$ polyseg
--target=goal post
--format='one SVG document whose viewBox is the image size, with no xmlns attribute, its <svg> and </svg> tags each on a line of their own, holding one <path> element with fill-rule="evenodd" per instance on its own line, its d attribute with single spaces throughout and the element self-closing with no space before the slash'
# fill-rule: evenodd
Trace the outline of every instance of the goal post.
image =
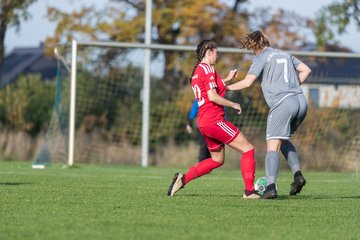
<svg viewBox="0 0 360 240">
<path fill-rule="evenodd" d="M 70 107 L 69 128 L 69 146 L 68 161 L 68 165 L 71 166 L 74 164 L 74 156 L 75 134 L 75 123 L 76 93 L 76 82 L 77 60 L 77 42 L 76 40 L 72 40 L 72 49 L 71 54 L 72 52 L 71 69 L 71 77 L 70 98 Z"/>
</svg>

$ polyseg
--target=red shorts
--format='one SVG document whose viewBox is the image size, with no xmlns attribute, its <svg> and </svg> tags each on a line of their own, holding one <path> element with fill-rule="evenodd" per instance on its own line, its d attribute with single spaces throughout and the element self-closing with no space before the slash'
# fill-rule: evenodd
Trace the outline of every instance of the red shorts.
<svg viewBox="0 0 360 240">
<path fill-rule="evenodd" d="M 203 127 L 199 127 L 199 129 L 205 140 L 209 151 L 215 151 L 220 149 L 224 144 L 228 144 L 232 142 L 238 135 L 240 133 L 239 129 L 230 122 L 225 120 Z"/>
</svg>

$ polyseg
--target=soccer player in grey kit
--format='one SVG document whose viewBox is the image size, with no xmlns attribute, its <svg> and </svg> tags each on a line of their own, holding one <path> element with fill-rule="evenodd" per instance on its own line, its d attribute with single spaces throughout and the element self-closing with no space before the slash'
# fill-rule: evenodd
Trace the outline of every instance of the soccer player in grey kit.
<svg viewBox="0 0 360 240">
<path fill-rule="evenodd" d="M 300 86 L 311 73 L 311 69 L 305 64 L 293 56 L 283 51 L 271 47 L 268 38 L 260 31 L 255 31 L 245 35 L 241 47 L 252 50 L 255 55 L 249 70 L 244 79 L 231 85 L 227 86 L 227 90 L 238 90 L 246 88 L 252 85 L 255 80 L 259 78 L 265 100 L 270 108 L 267 120 L 266 138 L 267 142 L 267 152 L 265 160 L 265 169 L 268 182 L 267 188 L 262 197 L 264 199 L 272 199 L 277 197 L 277 188 L 276 184 L 279 165 L 279 150 L 284 155 L 294 175 L 294 181 L 291 186 L 289 195 L 295 195 L 300 192 L 306 181 L 301 172 L 298 156 L 295 147 L 290 140 L 292 135 L 300 125 L 306 116 L 307 108 L 307 103 Z"/>
</svg>

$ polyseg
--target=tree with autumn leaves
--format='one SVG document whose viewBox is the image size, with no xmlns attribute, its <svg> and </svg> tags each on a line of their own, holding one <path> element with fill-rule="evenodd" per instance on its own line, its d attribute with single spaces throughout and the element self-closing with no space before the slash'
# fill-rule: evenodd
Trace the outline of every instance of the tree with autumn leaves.
<svg viewBox="0 0 360 240">
<path fill-rule="evenodd" d="M 154 0 L 152 14 L 152 42 L 163 44 L 195 45 L 202 39 L 214 39 L 219 46 L 230 47 L 239 47 L 242 35 L 249 31 L 252 25 L 263 30 L 268 33 L 275 47 L 289 49 L 306 44 L 306 39 L 298 34 L 301 27 L 305 27 L 303 18 L 299 16 L 294 18 L 284 11 L 279 11 L 274 14 L 265 9 L 251 13 L 245 6 L 250 2 L 246 0 L 233 1 L 232 5 L 226 4 L 222 1 L 218 0 L 197 1 L 193 0 L 174 1 L 170 0 Z M 66 13 L 54 8 L 48 8 L 48 16 L 51 21 L 57 22 L 55 35 L 47 40 L 47 45 L 52 47 L 59 43 L 70 42 L 73 38 L 87 41 L 144 42 L 145 1 L 135 0 L 114 0 L 108 2 L 101 10 L 90 6 L 71 13 Z M 164 51 L 163 55 L 165 66 L 162 75 L 164 90 L 181 89 L 188 85 L 189 76 L 195 63 L 195 55 L 189 52 Z M 227 71 L 231 67 L 242 64 L 243 55 L 238 54 L 227 60 L 224 55 L 216 68 L 221 72 Z M 101 61 L 106 62 L 117 56 L 110 48 Z M 158 53 L 154 51 L 152 57 L 156 57 Z M 185 60 L 178 62 L 180 58 Z M 244 69 L 248 67 L 243 65 Z"/>
<path fill-rule="evenodd" d="M 249 10 L 250 0 L 236 0 L 229 4 L 219 0 L 209 0 L 205 1 L 187 0 L 178 1 L 166 0 L 153 0 L 152 19 L 152 42 L 163 44 L 196 45 L 200 40 L 208 38 L 214 39 L 219 46 L 230 47 L 238 47 L 244 33 L 257 29 L 263 30 L 270 38 L 272 47 L 288 50 L 299 50 L 310 43 L 311 38 L 301 33 L 313 32 L 317 39 L 324 38 L 320 33 L 319 27 L 331 25 L 335 20 L 329 22 L 323 17 L 321 23 L 317 23 L 317 19 L 309 19 L 288 11 L 280 9 L 274 12 L 267 8 Z M 54 35 L 47 39 L 47 46 L 53 47 L 59 43 L 69 43 L 74 38 L 81 41 L 106 41 L 129 42 L 144 42 L 145 0 L 110 0 L 100 9 L 91 6 L 69 13 L 64 12 L 52 7 L 48 8 L 48 19 L 58 24 Z M 163 70 L 162 86 L 164 91 L 174 89 L 181 89 L 188 85 L 188 79 L 195 62 L 194 54 L 187 52 L 181 53 L 173 51 L 163 51 L 165 66 Z M 220 73 L 226 71 L 231 67 L 249 63 L 242 60 L 244 55 L 231 56 L 231 61 L 223 55 L 217 66 Z M 359 1 L 347 0 L 343 3 L 353 2 L 345 6 L 343 13 L 349 19 L 358 19 L 352 13 L 356 13 Z M 110 48 L 103 57 L 102 62 L 109 62 L 120 53 Z M 260 89 L 244 92 L 244 99 L 248 93 L 255 99 L 262 99 Z M 334 4 L 322 8 L 319 17 L 333 11 Z M 318 40 L 318 48 L 326 50 L 329 46 Z M 256 107 L 258 111 L 266 112 L 266 107 L 258 103 Z M 347 28 L 344 22 L 341 29 Z M 153 52 L 153 58 L 159 53 Z M 240 72 L 240 78 L 246 72 Z M 181 57 L 181 64 L 177 63 Z M 242 66 L 243 70 L 249 66 Z M 116 75 L 116 69 L 112 73 Z"/>
<path fill-rule="evenodd" d="M 30 16 L 27 8 L 37 0 L 23 0 L 19 1 L 7 0 L 1 0 L 0 3 L 0 77 L 1 77 L 3 62 L 5 51 L 4 42 L 6 33 L 9 28 L 14 26 L 19 29 L 21 19 L 27 20 Z"/>
<path fill-rule="evenodd" d="M 334 31 L 329 25 L 334 24 L 338 26 L 338 33 L 343 33 L 350 19 L 354 19 L 356 23 L 360 25 L 356 14 L 360 5 L 359 0 L 346 0 L 340 7 L 335 4 L 324 7 L 317 19 L 307 19 L 295 13 L 279 9 L 275 13 L 266 8 L 256 9 L 251 12 L 247 8 L 251 1 L 245 0 L 236 0 L 229 4 L 219 0 L 209 0 L 205 1 L 187 0 L 178 1 L 166 0 L 153 0 L 152 21 L 152 42 L 163 44 L 196 45 L 201 39 L 210 38 L 216 41 L 220 46 L 237 47 L 242 35 L 247 32 L 256 29 L 262 30 L 269 36 L 274 47 L 289 50 L 298 49 L 309 44 L 309 38 L 301 34 L 305 30 L 312 31 L 317 40 L 318 47 L 326 51 L 326 40 L 332 40 Z M 87 7 L 71 13 L 67 13 L 53 7 L 48 8 L 48 20 L 58 23 L 54 36 L 47 39 L 47 46 L 53 47 L 57 44 L 69 42 L 74 38 L 79 40 L 96 41 L 139 42 L 144 42 L 145 0 L 109 0 L 102 9 L 97 9 L 93 6 Z M 172 51 L 164 51 L 164 60 L 166 64 L 164 70 L 164 79 L 169 79 L 169 86 L 185 86 L 188 73 L 192 70 L 192 63 L 188 61 L 181 69 L 176 68 L 174 63 L 179 54 Z M 329 18 L 325 17 L 333 13 L 338 15 Z M 325 28 L 326 34 L 320 34 Z"/>
<path fill-rule="evenodd" d="M 152 4 L 154 5 L 152 15 L 153 22 L 152 29 L 152 42 L 164 44 L 196 44 L 200 39 L 209 38 L 215 39 L 221 46 L 237 46 L 240 38 L 247 30 L 247 18 L 240 14 L 235 14 L 230 7 L 223 4 L 218 0 L 202 1 L 187 0 L 181 1 L 173 1 L 169 0 L 163 1 L 157 0 Z M 144 1 L 112 1 L 103 9 L 98 10 L 91 7 L 69 14 L 65 13 L 53 8 L 49 8 L 48 15 L 50 20 L 59 22 L 55 35 L 47 41 L 49 45 L 55 45 L 62 41 L 69 42 L 74 36 L 84 40 L 97 40 L 127 42 L 144 42 Z M 178 70 L 174 65 L 174 61 L 179 57 L 177 52 L 170 51 L 164 51 L 164 61 L 166 65 L 164 69 L 164 79 L 169 79 L 168 86 L 184 86 L 187 82 L 187 75 L 192 69 L 191 63 Z"/>
<path fill-rule="evenodd" d="M 245 7 L 251 1 L 245 0 L 235 0 L 228 4 L 220 0 L 195 1 L 191 0 L 176 1 L 166 0 L 153 0 L 153 42 L 168 44 L 196 44 L 200 39 L 211 38 L 218 42 L 220 46 L 238 46 L 238 42 L 241 35 L 249 30 L 259 29 L 264 30 L 270 37 L 275 47 L 290 49 L 306 44 L 307 40 L 298 30 L 310 29 L 316 38 L 317 47 L 321 50 L 328 50 L 328 43 L 334 44 L 335 34 L 343 34 L 352 22 L 360 29 L 359 11 L 360 7 L 360 0 L 346 0 L 332 3 L 322 8 L 314 19 L 305 19 L 293 13 L 280 10 L 274 14 L 269 14 L 268 8 L 256 9 L 252 12 Z M 69 42 L 73 37 L 77 39 L 134 42 L 143 42 L 145 5 L 145 0 L 110 0 L 103 9 L 96 9 L 92 7 L 85 7 L 79 11 L 66 13 L 52 7 L 48 8 L 48 20 L 58 23 L 54 36 L 47 40 L 47 45 L 52 47 L 60 43 Z M 12 26 L 19 27 L 21 19 L 29 19 L 28 7 L 37 0 L 14 1 L 10 0 L 0 0 L 0 68 L 4 57 L 4 40 L 7 29 Z M 170 62 L 175 57 L 170 53 L 166 53 L 166 62 Z M 165 75 L 171 74 L 173 69 L 167 66 Z M 331 50 L 337 48 L 330 45 Z"/>
<path fill-rule="evenodd" d="M 342 34 L 346 33 L 346 31 L 352 23 L 360 30 L 360 0 L 344 0 L 342 1 L 337 1 L 327 6 L 322 7 L 318 14 L 313 22 L 312 26 L 316 37 L 317 45 L 320 50 L 327 50 L 326 46 L 330 43 L 336 42 L 336 35 Z"/>
</svg>

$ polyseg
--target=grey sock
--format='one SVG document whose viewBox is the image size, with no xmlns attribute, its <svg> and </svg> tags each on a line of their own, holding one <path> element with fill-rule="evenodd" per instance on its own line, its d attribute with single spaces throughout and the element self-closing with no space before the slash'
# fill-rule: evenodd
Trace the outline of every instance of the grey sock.
<svg viewBox="0 0 360 240">
<path fill-rule="evenodd" d="M 294 174 L 298 171 L 300 171 L 300 164 L 297 152 L 296 151 L 295 146 L 288 140 L 284 140 L 281 146 L 281 151 L 288 163 L 291 169 L 293 174 Z"/>
<path fill-rule="evenodd" d="M 266 184 L 269 185 L 273 183 L 276 183 L 278 173 L 279 163 L 279 156 L 278 152 L 272 151 L 268 152 L 267 152 L 265 160 L 265 167 L 267 179 L 268 183 Z"/>
</svg>

